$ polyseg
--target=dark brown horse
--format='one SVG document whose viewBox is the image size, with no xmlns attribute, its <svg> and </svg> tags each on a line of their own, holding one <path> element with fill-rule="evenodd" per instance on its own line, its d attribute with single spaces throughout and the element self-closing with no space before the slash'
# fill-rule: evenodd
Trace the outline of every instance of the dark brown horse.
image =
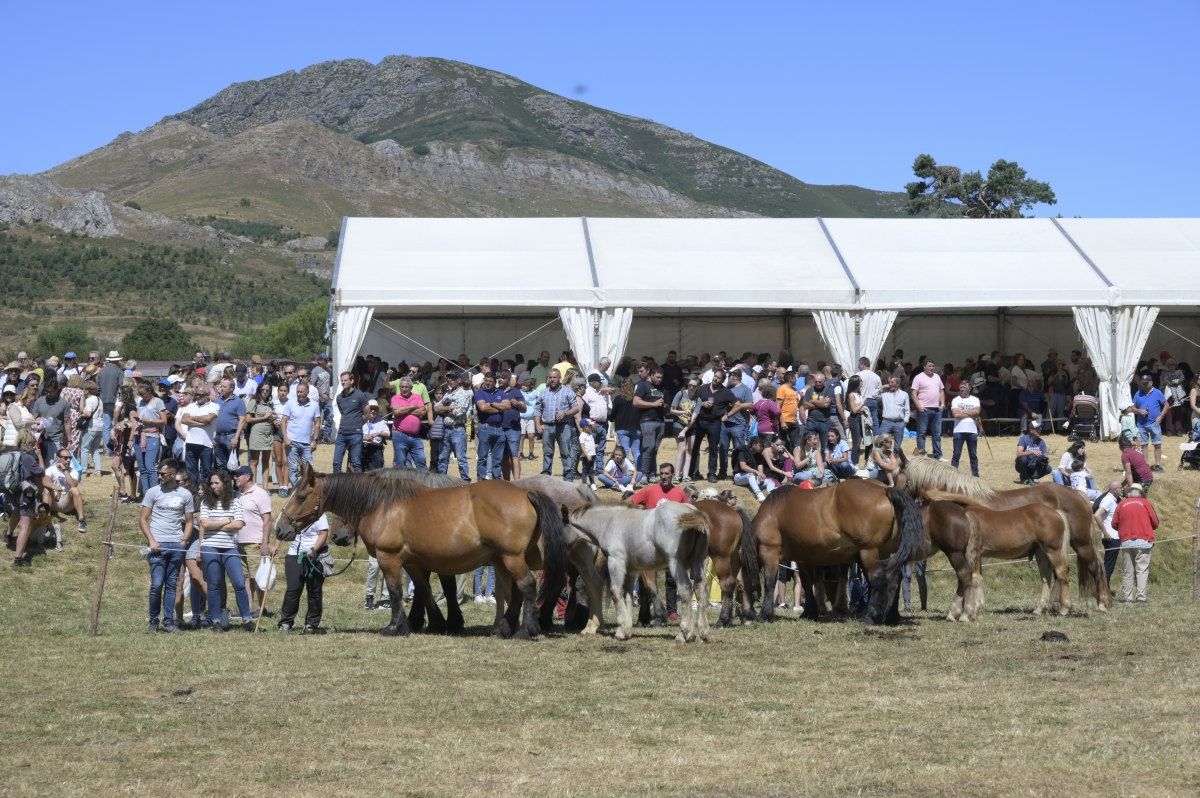
<svg viewBox="0 0 1200 798">
<path fill-rule="evenodd" d="M 392 601 L 392 621 L 380 633 L 408 635 L 411 626 L 402 611 L 400 573 L 405 568 L 412 577 L 418 601 L 430 611 L 431 629 L 444 624 L 433 600 L 428 581 L 431 572 L 448 575 L 469 572 L 486 563 L 495 566 L 497 581 L 496 634 L 528 639 L 540 632 L 535 612 L 536 582 L 534 571 L 543 567 L 551 574 L 565 573 L 566 549 L 559 507 L 543 495 L 497 480 L 441 489 L 429 488 L 411 480 L 388 478 L 371 473 L 321 475 L 304 465 L 295 491 L 281 512 L 276 527 L 277 538 L 289 540 L 327 511 L 335 513 L 360 536 L 369 553 L 379 561 Z M 517 627 L 523 610 L 523 625 Z"/>
<path fill-rule="evenodd" d="M 994 490 L 978 478 L 962 473 L 946 464 L 925 456 L 908 460 L 902 467 L 899 484 L 914 497 L 923 494 L 939 499 L 938 490 L 978 500 L 991 509 L 1004 510 L 1034 504 L 1040 504 L 1060 514 L 1069 531 L 1069 544 L 1077 556 L 1079 588 L 1082 595 L 1094 598 L 1101 613 L 1111 607 L 1111 597 L 1103 567 L 1103 561 L 1093 529 L 1098 529 L 1098 523 L 1093 516 L 1090 502 L 1079 492 L 1051 482 L 1002 491 Z"/>
<path fill-rule="evenodd" d="M 773 599 L 779 561 L 794 560 L 804 569 L 843 565 L 858 561 L 871 582 L 871 600 L 864 620 L 873 623 L 898 623 L 897 601 L 903 563 L 926 556 L 927 539 L 919 507 L 911 498 L 895 488 L 886 488 L 876 481 L 851 479 L 830 487 L 808 490 L 787 486 L 773 491 L 760 507 L 752 526 L 760 563 L 745 564 L 744 617 L 751 617 L 753 593 L 758 587 L 758 564 L 766 577 L 760 619 L 771 620 L 774 614 Z M 807 617 L 817 617 L 820 611 L 813 589 L 813 578 L 804 579 Z"/>
</svg>

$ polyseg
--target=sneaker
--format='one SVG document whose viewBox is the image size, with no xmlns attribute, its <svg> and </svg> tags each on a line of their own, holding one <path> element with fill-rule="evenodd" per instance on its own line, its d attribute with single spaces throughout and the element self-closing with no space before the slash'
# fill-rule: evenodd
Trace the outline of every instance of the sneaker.
<svg viewBox="0 0 1200 798">
<path fill-rule="evenodd" d="M 282 498 L 289 498 L 289 491 L 287 488 L 283 488 L 278 491 L 278 496 Z"/>
<path fill-rule="evenodd" d="M 180 630 L 173 624 L 166 624 L 164 623 L 160 630 L 163 633 L 176 633 Z"/>
<path fill-rule="evenodd" d="M 146 630 L 146 634 L 154 634 L 159 631 L 159 627 L 157 623 L 149 623 Z"/>
<path fill-rule="evenodd" d="M 778 602 L 776 605 L 776 609 L 787 609 L 788 605 L 784 602 Z"/>
<path fill-rule="evenodd" d="M 241 630 L 248 632 L 254 632 L 255 628 L 255 623 L 252 621 L 245 621 L 241 626 Z"/>
<path fill-rule="evenodd" d="M 15 568 L 31 568 L 31 557 L 27 552 L 24 556 L 14 558 L 12 565 Z"/>
<path fill-rule="evenodd" d="M 364 602 L 364 610 L 370 611 L 374 609 L 374 602 L 372 597 L 367 597 Z"/>
<path fill-rule="evenodd" d="M 377 603 L 375 608 L 379 610 L 390 610 L 392 605 L 391 604 L 390 599 L 384 598 Z"/>
<path fill-rule="evenodd" d="M 87 527 L 86 520 L 80 519 L 78 526 L 78 533 L 83 534 L 87 532 Z"/>
<path fill-rule="evenodd" d="M 477 604 L 481 604 L 485 602 L 485 599 L 483 595 L 474 595 L 474 602 Z"/>
<path fill-rule="evenodd" d="M 799 604 L 795 604 L 792 608 L 793 611 L 798 613 L 803 611 L 803 606 Z"/>
<path fill-rule="evenodd" d="M 319 627 L 314 626 L 306 624 L 303 628 L 302 633 L 306 635 L 315 634 L 321 633 Z"/>
<path fill-rule="evenodd" d="M 716 476 L 710 475 L 706 478 L 709 483 L 714 483 L 718 482 L 718 478 Z"/>
<path fill-rule="evenodd" d="M 1160 465 L 1151 466 L 1151 471 L 1157 473 L 1164 473 L 1165 469 Z"/>
<path fill-rule="evenodd" d="M 288 633 L 293 629 L 292 624 L 288 623 L 280 623 L 278 626 L 278 631 L 284 634 Z"/>
<path fill-rule="evenodd" d="M 681 478 L 680 482 L 683 483 L 691 483 L 695 480 L 690 476 L 686 476 L 685 474 L 685 476 Z"/>
<path fill-rule="evenodd" d="M 766 498 L 766 493 L 759 491 L 755 493 L 756 498 L 759 502 L 763 502 Z"/>
</svg>

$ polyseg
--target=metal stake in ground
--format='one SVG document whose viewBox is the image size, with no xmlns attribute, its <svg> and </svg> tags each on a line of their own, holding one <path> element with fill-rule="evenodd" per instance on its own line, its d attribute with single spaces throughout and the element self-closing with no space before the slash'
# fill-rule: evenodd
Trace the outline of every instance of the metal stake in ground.
<svg viewBox="0 0 1200 798">
<path fill-rule="evenodd" d="M 101 605 L 108 567 L 108 563 L 113 551 L 112 540 L 119 501 L 119 493 L 118 488 L 114 487 L 111 496 L 109 516 L 105 526 L 104 540 L 100 548 L 101 554 L 101 559 L 96 589 L 90 613 L 88 632 L 90 636 L 96 636 L 98 632 L 98 624 Z"/>
<path fill-rule="evenodd" d="M 1192 600 L 1195 601 L 1198 597 L 1198 568 L 1200 568 L 1200 549 L 1198 549 L 1197 525 L 1200 520 L 1200 498 L 1196 501 L 1191 541 L 1192 545 Z"/>
</svg>

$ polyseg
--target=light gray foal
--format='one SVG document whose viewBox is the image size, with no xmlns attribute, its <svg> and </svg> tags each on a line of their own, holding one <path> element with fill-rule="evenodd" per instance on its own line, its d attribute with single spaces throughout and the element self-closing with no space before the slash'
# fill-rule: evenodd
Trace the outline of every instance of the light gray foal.
<svg viewBox="0 0 1200 798">
<path fill-rule="evenodd" d="M 565 524 L 592 539 L 605 552 L 610 585 L 617 607 L 617 640 L 630 638 L 633 623 L 632 590 L 640 572 L 670 568 L 679 590 L 680 631 L 676 639 L 682 642 L 692 642 L 697 639 L 709 640 L 702 581 L 704 560 L 708 550 L 708 529 L 706 517 L 692 506 L 673 502 L 662 502 L 656 509 L 647 511 L 621 506 L 596 506 L 564 515 Z"/>
</svg>

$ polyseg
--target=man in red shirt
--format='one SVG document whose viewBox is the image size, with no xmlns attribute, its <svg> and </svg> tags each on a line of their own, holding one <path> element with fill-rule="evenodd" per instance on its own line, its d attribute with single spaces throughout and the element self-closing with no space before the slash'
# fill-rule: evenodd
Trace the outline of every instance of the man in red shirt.
<svg viewBox="0 0 1200 798">
<path fill-rule="evenodd" d="M 646 509 L 653 509 L 664 501 L 672 501 L 680 503 L 688 503 L 688 498 L 680 487 L 673 485 L 674 469 L 673 464 L 665 463 L 659 467 L 659 482 L 650 484 L 632 494 L 629 500 L 631 505 L 640 506 Z"/>
<path fill-rule="evenodd" d="M 1123 566 L 1122 588 L 1123 592 L 1122 600 L 1127 603 L 1134 601 L 1134 584 L 1136 576 L 1136 599 L 1140 604 L 1147 601 L 1147 588 L 1151 551 L 1155 538 L 1155 532 L 1160 522 L 1155 510 L 1143 494 L 1142 486 L 1136 482 L 1126 488 L 1126 498 L 1119 503 L 1112 517 L 1112 527 L 1117 530 L 1120 540 L 1120 556 Z"/>
<path fill-rule="evenodd" d="M 688 498 L 682 489 L 673 485 L 674 467 L 669 463 L 664 463 L 659 466 L 659 482 L 650 484 L 632 494 L 629 500 L 631 505 L 638 506 L 651 511 L 665 500 L 681 503 L 688 503 Z M 677 606 L 677 585 L 671 573 L 668 569 L 666 575 L 666 609 L 668 621 L 678 621 Z M 643 590 L 639 592 L 639 624 L 649 624 L 651 616 L 649 591 Z M 655 575 L 648 571 L 644 574 L 657 582 Z"/>
</svg>

